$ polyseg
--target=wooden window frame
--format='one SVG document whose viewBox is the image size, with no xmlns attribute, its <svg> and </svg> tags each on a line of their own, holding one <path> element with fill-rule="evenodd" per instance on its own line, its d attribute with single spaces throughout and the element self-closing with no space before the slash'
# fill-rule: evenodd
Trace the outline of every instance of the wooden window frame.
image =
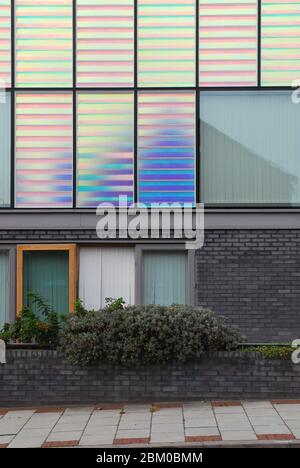
<svg viewBox="0 0 300 468">
<path fill-rule="evenodd" d="M 33 252 L 40 251 L 68 251 L 69 255 L 69 311 L 70 313 L 74 311 L 76 297 L 77 271 L 77 253 L 76 244 L 30 244 L 26 245 L 21 245 L 17 246 L 17 293 L 16 310 L 16 314 L 19 315 L 23 307 L 23 274 L 24 252 L 33 251 Z"/>
</svg>

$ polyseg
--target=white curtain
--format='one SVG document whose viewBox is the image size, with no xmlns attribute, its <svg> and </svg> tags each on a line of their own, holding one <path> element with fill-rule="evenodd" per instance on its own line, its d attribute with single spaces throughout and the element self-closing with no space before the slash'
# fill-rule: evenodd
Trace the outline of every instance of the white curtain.
<svg viewBox="0 0 300 468">
<path fill-rule="evenodd" d="M 200 104 L 201 128 L 200 142 L 201 158 L 201 190 L 203 203 L 267 203 L 300 204 L 300 104 L 294 104 L 291 99 L 291 92 L 274 91 L 264 92 L 236 92 L 211 92 L 201 93 Z"/>
<path fill-rule="evenodd" d="M 9 283 L 9 255 L 8 251 L 0 250 L 0 331 L 2 328 L 4 323 L 9 321 L 9 290 L 10 292 Z"/>
<path fill-rule="evenodd" d="M 128 306 L 134 304 L 135 298 L 135 261 L 133 248 L 111 247 L 106 248 L 92 247 L 80 248 L 79 271 L 79 297 L 83 300 L 84 304 L 87 309 L 98 309 L 105 306 L 105 298 L 109 297 L 114 298 L 124 297 L 123 298 Z"/>
</svg>

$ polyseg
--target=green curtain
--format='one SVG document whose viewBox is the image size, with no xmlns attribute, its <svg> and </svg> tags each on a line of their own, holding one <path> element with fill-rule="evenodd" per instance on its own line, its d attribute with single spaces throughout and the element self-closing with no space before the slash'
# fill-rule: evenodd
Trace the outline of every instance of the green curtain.
<svg viewBox="0 0 300 468">
<path fill-rule="evenodd" d="M 183 304 L 187 303 L 187 257 L 185 252 L 146 252 L 143 256 L 143 304 L 150 304 L 170 305 L 174 303 Z"/>
<path fill-rule="evenodd" d="M 36 292 L 42 295 L 51 305 L 56 313 L 65 314 L 69 312 L 69 255 L 67 251 L 39 251 L 35 252 L 32 251 L 28 252 L 24 252 L 23 288 L 23 298 L 24 304 L 29 305 L 33 307 L 34 312 L 39 313 L 32 305 L 27 296 L 27 292 Z"/>
<path fill-rule="evenodd" d="M 10 292 L 9 283 L 9 255 L 8 251 L 0 251 L 0 331 L 3 327 L 4 323 L 9 321 L 9 290 Z"/>
</svg>

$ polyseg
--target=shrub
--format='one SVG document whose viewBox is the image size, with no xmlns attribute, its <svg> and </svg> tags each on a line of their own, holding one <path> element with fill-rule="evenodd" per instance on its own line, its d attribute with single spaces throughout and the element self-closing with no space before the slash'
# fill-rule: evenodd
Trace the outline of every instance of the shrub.
<svg viewBox="0 0 300 468">
<path fill-rule="evenodd" d="M 239 332 L 234 328 L 228 326 L 222 318 L 216 316 L 212 311 L 184 305 L 175 305 L 168 307 L 156 305 L 127 306 L 123 309 L 108 308 L 98 311 L 92 311 L 84 315 L 76 312 L 68 317 L 66 325 L 61 334 L 61 349 L 72 364 L 88 365 L 99 362 L 117 364 L 135 364 L 144 363 L 155 364 L 176 361 L 183 362 L 199 358 L 205 350 L 228 350 L 236 348 L 241 342 L 242 338 Z"/>
<path fill-rule="evenodd" d="M 296 350 L 292 346 L 288 344 L 284 345 L 275 345 L 269 344 L 271 345 L 263 345 L 244 347 L 242 349 L 243 352 L 252 353 L 259 353 L 263 358 L 268 359 L 291 360 L 291 355 Z"/>
<path fill-rule="evenodd" d="M 29 306 L 25 306 L 17 317 L 14 323 L 10 324 L 6 323 L 0 334 L 0 339 L 2 339 L 6 342 L 35 343 L 43 347 L 57 347 L 59 340 L 59 331 L 62 325 L 65 320 L 65 316 L 60 316 L 54 312 L 52 308 L 42 296 L 36 293 L 31 292 L 27 294 L 31 301 L 34 306 L 35 305 L 43 318 L 38 318 Z"/>
</svg>

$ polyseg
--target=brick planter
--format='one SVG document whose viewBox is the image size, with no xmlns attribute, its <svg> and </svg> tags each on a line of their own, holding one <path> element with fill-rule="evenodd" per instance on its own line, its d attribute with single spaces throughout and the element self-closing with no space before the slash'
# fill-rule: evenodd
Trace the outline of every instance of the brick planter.
<svg viewBox="0 0 300 468">
<path fill-rule="evenodd" d="M 250 355 L 238 352 L 223 352 L 209 353 L 197 362 L 185 364 L 175 364 L 155 366 L 126 367 L 102 365 L 86 367 L 71 366 L 62 355 L 55 351 L 43 350 L 7 350 L 7 365 L 0 364 L 0 406 L 18 406 L 114 402 L 145 402 L 201 399 L 228 400 L 251 399 L 300 398 L 300 365 L 295 365 L 290 361 L 266 360 L 254 354 Z"/>
</svg>

